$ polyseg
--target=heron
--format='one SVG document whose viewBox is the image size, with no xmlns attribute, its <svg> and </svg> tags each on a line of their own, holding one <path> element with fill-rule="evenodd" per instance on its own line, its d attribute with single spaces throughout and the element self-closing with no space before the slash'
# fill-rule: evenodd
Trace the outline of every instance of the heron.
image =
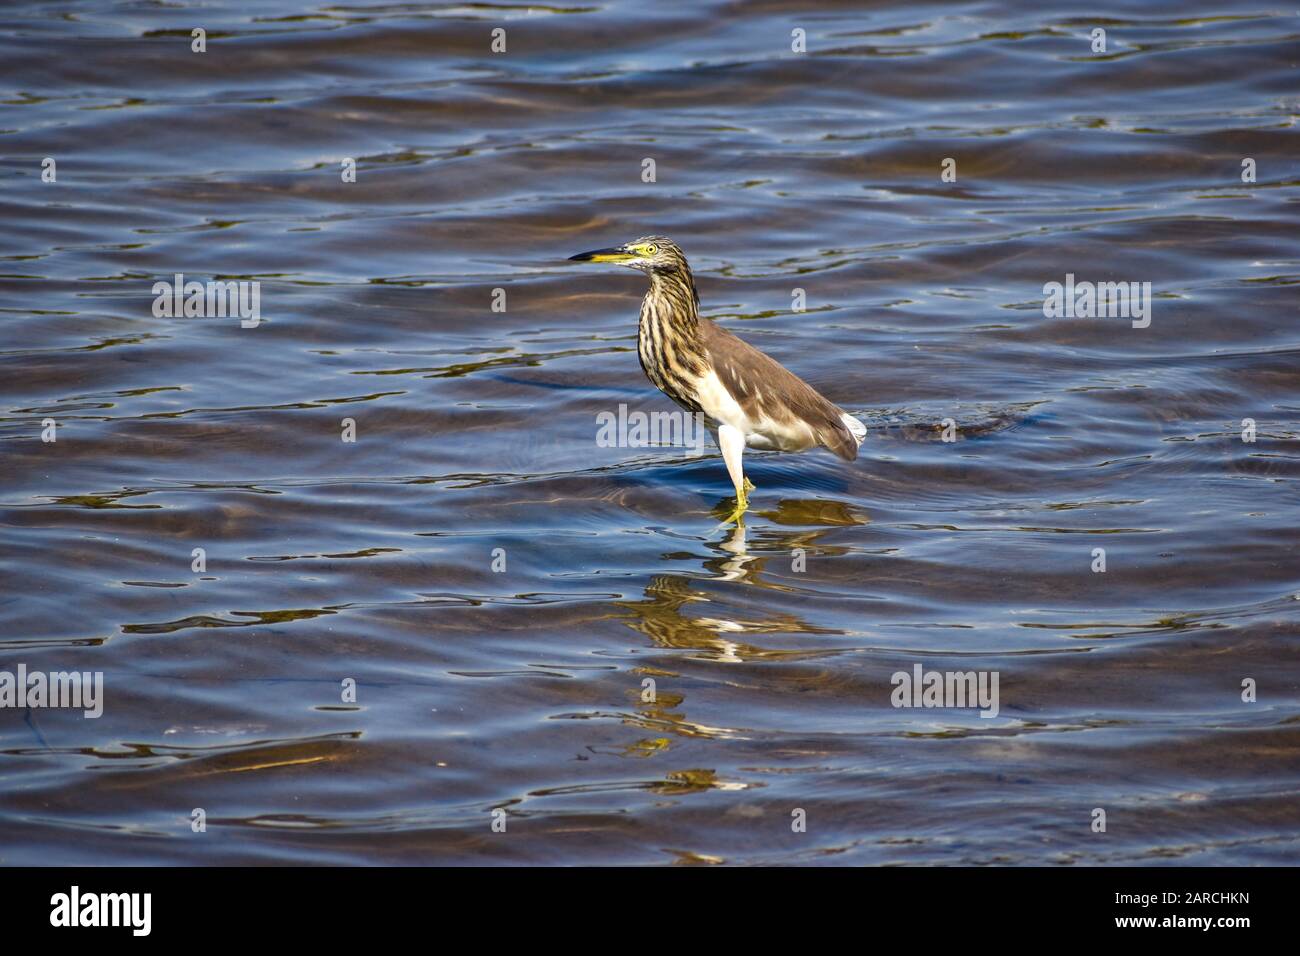
<svg viewBox="0 0 1300 956">
<path fill-rule="evenodd" d="M 735 491 L 736 506 L 725 522 L 742 523 L 754 486 L 743 474 L 742 458 L 745 447 L 796 453 L 822 446 L 847 461 L 853 461 L 866 434 L 866 427 L 773 359 L 698 312 L 700 301 L 690 267 L 680 247 L 667 237 L 647 236 L 619 246 L 594 250 L 569 257 L 570 261 L 612 263 L 642 271 L 651 283 L 641 305 L 638 333 L 638 359 L 649 381 L 690 414 L 702 413 L 710 430 L 714 432 Z"/>
</svg>

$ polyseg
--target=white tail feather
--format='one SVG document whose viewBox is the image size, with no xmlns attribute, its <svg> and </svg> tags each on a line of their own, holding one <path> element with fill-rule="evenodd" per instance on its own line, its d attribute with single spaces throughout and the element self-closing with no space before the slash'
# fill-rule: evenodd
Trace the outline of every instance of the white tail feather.
<svg viewBox="0 0 1300 956">
<path fill-rule="evenodd" d="M 867 432 L 866 426 L 858 419 L 846 413 L 841 413 L 842 421 L 852 434 L 856 443 L 859 447 L 866 436 Z"/>
</svg>

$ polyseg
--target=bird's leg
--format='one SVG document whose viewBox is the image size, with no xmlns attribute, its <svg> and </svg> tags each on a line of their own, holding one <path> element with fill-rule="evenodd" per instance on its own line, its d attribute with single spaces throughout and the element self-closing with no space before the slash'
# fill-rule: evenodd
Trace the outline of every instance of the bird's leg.
<svg viewBox="0 0 1300 956">
<path fill-rule="evenodd" d="M 744 437 L 740 430 L 732 426 L 723 424 L 718 429 L 718 442 L 736 493 L 737 504 L 735 510 L 726 520 L 739 523 L 748 505 L 748 490 L 753 487 L 743 475 L 742 458 L 745 445 Z"/>
</svg>

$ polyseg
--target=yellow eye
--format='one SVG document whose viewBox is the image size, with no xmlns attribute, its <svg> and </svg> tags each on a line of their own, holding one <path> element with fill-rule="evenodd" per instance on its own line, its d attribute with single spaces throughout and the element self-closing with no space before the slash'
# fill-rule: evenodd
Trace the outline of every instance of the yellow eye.
<svg viewBox="0 0 1300 956">
<path fill-rule="evenodd" d="M 657 246 L 653 244 L 650 244 L 644 247 L 644 252 L 648 255 L 652 256 L 656 255 L 658 251 Z"/>
</svg>

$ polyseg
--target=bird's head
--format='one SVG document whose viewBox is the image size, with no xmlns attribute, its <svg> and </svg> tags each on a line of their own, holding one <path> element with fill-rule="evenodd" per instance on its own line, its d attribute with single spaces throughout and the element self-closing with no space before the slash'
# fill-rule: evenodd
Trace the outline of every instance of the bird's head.
<svg viewBox="0 0 1300 956">
<path fill-rule="evenodd" d="M 682 251 L 672 240 L 658 236 L 646 236 L 620 246 L 595 250 L 570 257 L 570 261 L 606 262 L 622 265 L 648 273 L 682 273 L 689 277 L 690 270 Z"/>
</svg>

